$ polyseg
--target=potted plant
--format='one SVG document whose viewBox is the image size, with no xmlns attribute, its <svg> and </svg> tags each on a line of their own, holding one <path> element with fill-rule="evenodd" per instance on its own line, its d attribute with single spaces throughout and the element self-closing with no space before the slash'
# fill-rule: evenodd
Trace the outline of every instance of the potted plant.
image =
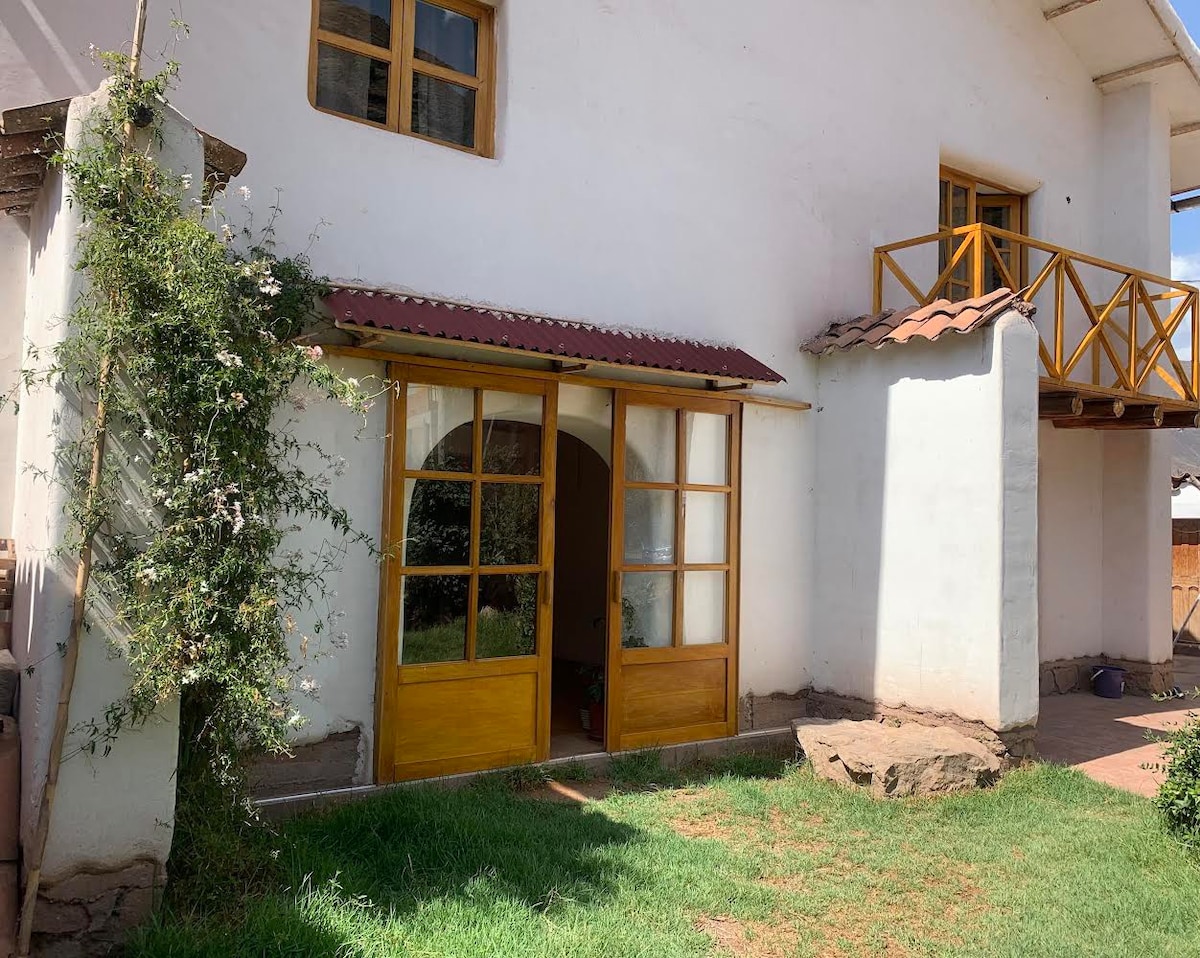
<svg viewBox="0 0 1200 958">
<path fill-rule="evenodd" d="M 581 666 L 579 672 L 585 684 L 584 693 L 584 705 L 580 709 L 580 721 L 589 738 L 596 741 L 602 741 L 604 736 L 604 717 L 605 675 L 603 666 Z"/>
</svg>

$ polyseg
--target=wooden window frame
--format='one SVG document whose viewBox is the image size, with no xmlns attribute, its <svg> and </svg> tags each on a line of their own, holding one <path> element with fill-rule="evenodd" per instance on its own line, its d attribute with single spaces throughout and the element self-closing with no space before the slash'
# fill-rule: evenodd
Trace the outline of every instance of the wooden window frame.
<svg viewBox="0 0 1200 958">
<path fill-rule="evenodd" d="M 945 205 L 948 212 L 952 207 L 952 196 L 947 198 L 943 191 L 943 185 L 948 183 L 951 191 L 956 187 L 967 190 L 967 206 L 972 224 L 982 222 L 981 207 L 989 201 L 994 205 L 1007 205 L 1012 208 L 1015 221 L 1012 231 L 1028 237 L 1028 195 L 997 182 L 984 179 L 942 164 L 939 168 L 938 193 L 938 232 L 945 232 L 956 228 L 949 220 L 949 216 L 942 218 L 943 199 L 950 199 Z M 1028 279 L 1028 248 L 1023 245 L 1015 252 L 1016 282 L 1022 286 Z M 940 243 L 945 262 L 957 247 L 953 241 L 945 240 Z M 954 277 L 947 280 L 946 287 L 951 290 L 965 284 Z M 980 186 L 997 192 L 981 193 Z M 944 268 L 944 261 L 938 270 Z"/>
<path fill-rule="evenodd" d="M 320 0 L 312 0 L 310 35 L 308 94 L 310 105 L 317 111 L 379 129 L 399 133 L 462 152 L 489 158 L 494 156 L 496 98 L 495 93 L 496 34 L 494 8 L 469 0 L 426 0 L 429 4 L 472 18 L 477 24 L 476 77 L 418 59 L 414 52 L 415 40 L 416 0 L 392 0 L 391 46 L 386 48 L 320 28 Z M 317 105 L 318 44 L 325 44 L 343 51 L 388 63 L 387 123 L 381 123 Z M 475 146 L 469 147 L 417 132 L 412 129 L 412 105 L 414 72 L 475 90 Z"/>
</svg>

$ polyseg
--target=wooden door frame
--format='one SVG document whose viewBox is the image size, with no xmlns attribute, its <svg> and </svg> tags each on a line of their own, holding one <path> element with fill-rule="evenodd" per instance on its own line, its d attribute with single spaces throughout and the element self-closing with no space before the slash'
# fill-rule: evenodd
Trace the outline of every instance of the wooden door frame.
<svg viewBox="0 0 1200 958">
<path fill-rule="evenodd" d="M 613 412 L 608 594 L 608 640 L 606 660 L 605 748 L 610 752 L 736 735 L 738 730 L 739 632 L 740 621 L 741 441 L 742 405 L 734 401 L 644 393 L 633 387 L 614 390 Z M 726 561 L 725 642 L 719 644 L 681 645 L 683 605 L 684 536 L 683 495 L 690 485 L 683 474 L 686 437 L 679 416 L 676 429 L 676 482 L 678 486 L 674 546 L 677 562 L 670 567 L 675 573 L 673 596 L 673 644 L 668 647 L 625 649 L 622 644 L 621 585 L 623 573 L 626 409 L 630 404 L 727 415 L 729 424 L 726 452 L 729 502 L 726 523 Z M 622 666 L 717 659 L 726 661 L 725 721 L 656 732 L 622 734 Z"/>
<path fill-rule="evenodd" d="M 502 367 L 490 373 L 408 364 L 401 358 L 388 364 L 388 382 L 394 385 L 388 401 L 381 538 L 385 559 L 381 562 L 376 665 L 374 772 L 377 784 L 396 781 L 395 741 L 399 691 L 402 685 L 520 673 L 536 674 L 535 761 L 543 761 L 549 756 L 550 734 L 549 686 L 553 620 L 554 528 L 558 399 L 558 382 L 506 376 Z M 538 535 L 540 588 L 536 617 L 535 655 L 471 660 L 470 638 L 477 613 L 475 589 L 468 591 L 467 659 L 449 662 L 401 665 L 399 638 L 403 568 L 395 548 L 405 531 L 404 500 L 407 386 L 411 383 L 499 391 L 542 396 L 540 510 Z M 469 480 L 481 488 L 484 479 L 480 435 L 473 435 L 473 465 Z M 471 542 L 476 543 L 480 520 L 480 495 L 472 495 Z M 470 576 L 481 574 L 475 545 L 472 550 Z M 475 421 L 482 423 L 482 392 L 476 394 Z M 431 774 L 447 774 L 456 763 L 447 761 L 445 770 L 431 770 Z M 504 574 L 505 566 L 487 567 L 489 574 Z M 529 658 L 537 659 L 534 669 L 529 667 Z"/>
</svg>

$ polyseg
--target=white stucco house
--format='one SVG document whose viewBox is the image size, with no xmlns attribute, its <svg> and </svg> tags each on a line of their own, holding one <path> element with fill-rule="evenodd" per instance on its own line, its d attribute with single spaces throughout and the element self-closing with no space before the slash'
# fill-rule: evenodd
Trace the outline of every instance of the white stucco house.
<svg viewBox="0 0 1200 958">
<path fill-rule="evenodd" d="M 1168 277 L 1170 197 L 1200 187 L 1200 55 L 1167 0 L 836 0 L 728 6 L 709 0 L 263 0 L 192 5 L 166 151 L 178 171 L 230 174 L 253 190 L 244 211 L 264 217 L 280 192 L 279 245 L 309 254 L 335 289 L 322 305 L 328 361 L 403 386 L 374 410 L 365 432 L 335 408 L 310 408 L 300 427 L 348 464 L 334 491 L 360 527 L 406 546 L 383 567 L 351 549 L 336 576 L 346 648 L 312 666 L 321 691 L 296 739 L 302 762 L 268 772 L 276 791 L 369 786 L 582 754 L 769 734 L 805 712 L 949 721 L 1018 756 L 1034 747 L 1040 696 L 1083 688 L 1092 663 L 1119 661 L 1141 691 L 1171 685 L 1169 428 L 1195 428 L 1200 410 L 1200 297 Z M 35 148 L 48 129 L 72 128 L 99 73 L 82 51 L 125 43 L 131 3 L 37 0 L 0 5 L 0 377 L 15 378 L 22 342 L 52 342 L 75 291 L 69 186 L 38 166 Z M 64 766 L 45 873 L 48 900 L 83 873 L 99 886 L 140 889 L 160 876 L 170 845 L 177 729 L 169 714 L 99 759 Z M 0 535 L 14 538 L 21 566 L 12 640 L 18 663 L 42 663 L 21 689 L 23 834 L 29 836 L 42 786 L 58 677 L 49 651 L 63 636 L 70 574 L 49 558 L 63 521 L 28 467 L 53 460 L 56 399 L 30 400 L 0 426 Z M 122 666 L 93 642 L 71 717 L 96 715 L 122 688 Z M 152 2 L 148 51 L 172 49 L 168 12 Z M 488 511 L 508 517 L 505 542 L 489 541 Z M 329 532 L 313 527 L 298 542 L 317 546 Z"/>
</svg>

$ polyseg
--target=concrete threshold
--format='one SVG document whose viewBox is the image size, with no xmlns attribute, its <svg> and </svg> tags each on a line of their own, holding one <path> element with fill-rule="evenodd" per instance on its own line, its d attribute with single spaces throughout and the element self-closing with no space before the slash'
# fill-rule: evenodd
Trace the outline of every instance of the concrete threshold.
<svg viewBox="0 0 1200 958">
<path fill-rule="evenodd" d="M 649 752 L 658 752 L 666 767 L 679 767 L 696 761 L 755 751 L 762 748 L 794 745 L 791 727 L 749 731 L 730 737 L 612 753 L 604 752 L 559 757 L 523 766 L 509 766 L 445 776 L 383 784 L 352 786 L 258 799 L 253 804 L 266 819 L 279 820 L 310 810 L 360 800 L 391 791 L 416 786 L 463 787 L 482 777 L 514 768 L 525 767 L 548 771 L 566 765 L 582 765 L 600 778 L 607 774 L 614 758 Z"/>
</svg>

